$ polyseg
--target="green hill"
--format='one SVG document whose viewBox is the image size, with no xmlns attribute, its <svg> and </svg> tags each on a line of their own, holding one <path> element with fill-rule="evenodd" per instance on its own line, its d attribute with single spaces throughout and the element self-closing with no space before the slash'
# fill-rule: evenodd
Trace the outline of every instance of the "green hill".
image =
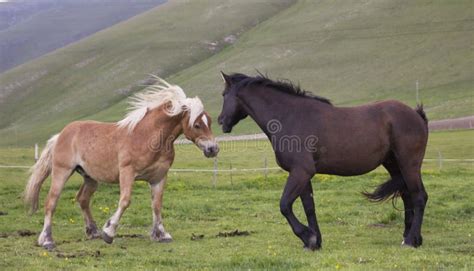
<svg viewBox="0 0 474 271">
<path fill-rule="evenodd" d="M 419 81 L 419 95 L 431 120 L 451 118 L 470 115 L 474 115 L 474 100 L 473 25 L 472 1 L 379 1 L 301 1 L 256 27 L 241 37 L 238 42 L 216 55 L 171 77 L 172 81 L 181 84 L 187 91 L 199 94 L 214 117 L 218 115 L 222 101 L 219 95 L 224 88 L 218 71 L 256 74 L 256 69 L 275 78 L 287 78 L 299 83 L 304 89 L 329 98 L 337 105 L 348 106 L 386 99 L 398 99 L 414 106 L 416 102 L 416 81 Z M 119 119 L 127 105 L 122 102 L 91 118 L 111 120 Z M 260 131 L 252 121 L 248 120 L 236 127 L 233 133 L 247 133 Z"/>
<path fill-rule="evenodd" d="M 103 60 L 109 65 L 93 66 L 94 62 L 88 67 L 89 77 L 86 72 L 74 73 L 71 69 L 57 68 L 64 74 L 47 84 L 29 84 L 42 90 L 36 98 L 32 98 L 39 91 L 28 93 L 28 87 L 22 87 L 25 96 L 15 95 L 8 110 L 0 109 L 0 114 L 6 114 L 8 121 L 0 120 L 0 136 L 11 135 L 14 127 L 20 128 L 28 127 L 28 133 L 18 132 L 18 142 L 30 142 L 34 139 L 42 139 L 54 132 L 67 120 L 82 118 L 113 121 L 121 118 L 126 107 L 121 95 L 112 95 L 105 91 L 98 92 L 90 103 L 81 94 L 89 90 L 89 78 L 99 90 L 123 89 L 144 76 L 140 71 L 151 70 L 153 65 L 160 67 L 157 73 L 180 85 L 191 95 L 199 95 L 212 115 L 216 116 L 220 109 L 222 84 L 218 71 L 255 73 L 255 68 L 275 78 L 287 78 L 300 83 L 303 88 L 331 99 L 337 105 L 354 105 L 384 99 L 399 99 L 411 105 L 415 105 L 415 82 L 419 80 L 420 94 L 430 119 L 442 119 L 470 115 L 474 115 L 473 93 L 474 75 L 472 34 L 474 29 L 473 24 L 472 1 L 412 1 L 374 0 L 360 1 L 326 0 L 322 1 L 299 1 L 285 9 L 268 4 L 275 10 L 265 14 L 271 19 L 265 20 L 256 13 L 254 18 L 261 18 L 257 26 L 242 34 L 236 43 L 227 45 L 223 50 L 215 54 L 205 50 L 192 60 L 184 61 L 183 51 L 178 50 L 173 60 L 165 63 L 158 59 L 149 60 L 150 69 L 127 69 L 118 76 L 103 77 L 98 75 L 112 73 L 120 67 L 109 54 Z M 67 48 L 45 59 L 50 66 L 54 61 L 50 58 L 55 57 L 63 64 L 73 55 Z M 246 133 L 258 131 L 251 121 L 247 121 L 236 128 L 235 133 Z M 47 103 L 39 108 L 27 107 L 26 101 L 35 102 L 48 96 Z M 94 36 L 86 41 L 102 40 L 113 33 L 112 29 Z M 202 5 L 194 8 L 184 4 L 191 18 Z M 2 75 L 1 79 L 18 80 L 18 73 Z M 256 4 L 252 1 L 242 1 L 241 8 L 256 11 L 248 5 Z M 196 45 L 196 40 L 202 40 L 203 32 L 190 31 L 201 39 L 192 39 L 189 45 Z M 36 75 L 25 68 L 23 78 L 31 78 Z M 64 91 L 59 95 L 54 83 L 62 83 Z M 138 22 L 133 26 L 123 24 L 120 30 L 126 27 L 143 27 L 143 22 Z M 228 17 L 237 14 L 224 12 L 222 22 L 228 22 Z M 131 51 L 124 50 L 123 58 L 135 56 Z M 2 139 L 0 144 L 12 144 L 12 139 Z M 104 52 L 117 48 L 103 44 Z M 194 23 L 181 22 L 188 27 L 196 27 Z M 137 36 L 134 42 L 141 42 L 145 36 Z M 170 35 L 178 35 L 176 28 L 169 31 Z M 75 83 L 63 83 L 59 78 L 70 80 Z M 240 12 L 239 16 L 250 16 L 245 12 Z M 186 48 L 184 44 L 179 43 L 179 48 Z M 212 40 L 220 40 L 217 35 Z"/>
<path fill-rule="evenodd" d="M 153 73 L 165 77 L 201 61 L 216 53 L 226 45 L 226 37 L 233 35 L 237 36 L 262 21 L 290 5 L 292 1 L 288 0 L 270 1 L 228 1 L 171 1 L 64 48 L 8 71 L 0 75 L 0 144 L 6 145 L 31 143 L 35 140 L 43 140 L 72 120 L 83 118 L 107 108 L 128 96 L 134 87 L 142 84 L 148 74 Z"/>
</svg>

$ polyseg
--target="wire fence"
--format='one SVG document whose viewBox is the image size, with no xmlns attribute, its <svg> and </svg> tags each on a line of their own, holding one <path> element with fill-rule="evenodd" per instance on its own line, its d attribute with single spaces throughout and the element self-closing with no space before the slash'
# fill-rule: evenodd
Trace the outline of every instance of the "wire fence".
<svg viewBox="0 0 474 271">
<path fill-rule="evenodd" d="M 230 180 L 230 183 L 233 184 L 234 175 L 252 173 L 261 177 L 266 182 L 269 177 L 270 173 L 279 172 L 284 172 L 280 167 L 269 167 L 268 162 L 266 157 L 264 157 L 264 167 L 252 168 L 233 168 L 231 160 L 219 163 L 217 157 L 213 162 L 213 168 L 173 168 L 169 169 L 169 173 L 180 174 L 197 174 L 202 173 L 210 177 L 211 184 L 213 187 L 217 187 L 218 179 L 225 182 Z M 467 164 L 474 167 L 474 159 L 443 159 L 441 155 L 440 155 L 439 159 L 425 159 L 424 163 L 437 163 L 433 165 L 441 171 L 445 165 L 445 163 L 460 163 Z M 32 165 L 0 165 L 0 169 L 28 169 L 32 167 Z M 224 167 L 228 166 L 228 168 Z"/>
<path fill-rule="evenodd" d="M 253 172 L 283 170 L 279 167 L 271 167 L 249 168 L 239 168 L 219 169 L 217 159 L 214 160 L 215 167 L 213 168 L 172 168 L 168 171 L 173 172 L 177 172 L 204 173 L 223 172 L 221 173 L 230 172 Z M 442 164 L 445 162 L 474 163 L 474 159 L 424 159 L 424 162 L 439 162 L 437 163 Z M 0 168 L 6 168 L 29 169 L 34 165 L 0 165 Z"/>
<path fill-rule="evenodd" d="M 232 160 L 228 159 L 221 161 L 217 158 L 214 159 L 212 168 L 173 168 L 169 169 L 169 173 L 203 173 L 211 175 L 211 181 L 213 186 L 217 186 L 218 177 L 223 175 L 229 174 L 231 182 L 233 174 L 255 173 L 263 176 L 266 181 L 269 174 L 272 172 L 284 171 L 279 167 L 269 166 L 267 157 L 263 156 L 263 167 L 247 168 L 237 168 L 233 167 Z M 474 159 L 459 159 L 445 158 L 439 150 L 437 158 L 427 158 L 422 162 L 433 164 L 434 167 L 442 170 L 446 163 L 455 164 L 474 166 Z M 268 138 L 263 134 L 253 134 L 255 135 L 232 136 L 217 139 L 221 142 L 236 141 L 243 141 L 247 140 L 252 141 L 257 141 Z M 0 169 L 30 169 L 33 165 L 0 165 Z M 193 143 L 185 139 L 180 139 L 175 142 L 175 144 L 180 145 L 192 144 Z M 34 149 L 34 160 L 37 161 L 39 157 L 39 149 L 38 144 L 35 144 Z"/>
</svg>

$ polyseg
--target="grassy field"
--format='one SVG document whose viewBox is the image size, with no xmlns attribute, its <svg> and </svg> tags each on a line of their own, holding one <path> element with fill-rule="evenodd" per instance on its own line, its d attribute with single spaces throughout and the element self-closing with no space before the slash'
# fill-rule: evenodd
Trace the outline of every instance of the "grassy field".
<svg viewBox="0 0 474 271">
<path fill-rule="evenodd" d="M 0 94 L 15 91 L 15 95 L 0 97 L 0 145 L 23 145 L 42 140 L 62 128 L 64 124 L 74 119 L 119 120 L 127 107 L 123 98 L 136 89 L 147 73 L 156 73 L 183 86 L 189 95 L 200 95 L 210 113 L 216 117 L 221 105 L 222 83 L 218 71 L 254 73 L 258 69 L 274 78 L 287 78 L 300 83 L 303 88 L 331 99 L 338 105 L 354 105 L 384 99 L 397 99 L 415 105 L 415 82 L 419 80 L 421 97 L 430 119 L 442 119 L 470 115 L 474 115 L 472 93 L 473 78 L 472 65 L 472 1 L 384 0 L 354 1 L 297 1 L 196 1 L 192 2 L 172 1 L 133 19 L 96 34 L 89 38 L 22 66 L 0 76 L 1 85 Z M 259 130 L 252 122 L 246 121 L 236 129 L 234 133 L 247 133 Z M 239 39 L 233 44 L 224 42 L 224 38 L 232 33 Z"/>
<path fill-rule="evenodd" d="M 474 220 L 473 186 L 474 170 L 472 163 L 445 166 L 441 169 L 426 163 L 423 170 L 424 182 L 430 198 L 425 214 L 423 247 L 419 249 L 402 248 L 403 215 L 389 203 L 369 204 L 358 192 L 372 188 L 386 179 L 387 174 L 379 170 L 363 176 L 346 178 L 322 175 L 313 179 L 318 217 L 323 235 L 323 250 L 315 252 L 304 251 L 300 242 L 293 234 L 279 210 L 279 198 L 287 176 L 284 172 L 272 171 L 265 180 L 263 173 L 229 173 L 219 174 L 216 187 L 212 186 L 211 173 L 171 173 L 164 200 L 164 217 L 165 225 L 174 238 L 174 242 L 167 244 L 153 243 L 148 237 L 151 221 L 149 189 L 144 182 L 136 182 L 130 207 L 125 214 L 118 231 L 120 235 L 111 246 L 100 240 L 85 241 L 80 210 L 73 198 L 82 180 L 75 174 L 66 186 L 56 213 L 53 231 L 58 248 L 49 253 L 34 245 L 42 224 L 42 213 L 28 217 L 21 200 L 21 195 L 27 176 L 26 170 L 0 168 L 0 211 L 8 213 L 0 216 L 0 266 L 1 270 L 24 269 L 156 269 L 160 270 L 183 269 L 245 270 L 252 269 L 302 269 L 356 270 L 385 269 L 399 270 L 414 269 L 428 269 L 471 270 L 474 266 L 473 258 L 474 246 L 472 227 Z M 263 157 L 268 157 L 269 166 L 273 166 L 272 152 L 264 141 L 221 144 L 219 163 L 225 169 L 231 160 L 234 169 L 262 167 Z M 436 157 L 438 149 L 447 158 L 473 158 L 474 150 L 473 131 L 431 133 L 427 158 Z M 116 207 L 119 191 L 117 185 L 101 185 L 92 202 L 93 212 L 98 223 L 104 223 Z M 177 146 L 177 159 L 173 168 L 212 168 L 212 160 L 206 160 L 194 146 Z M 2 148 L 0 154 L 0 165 L 31 165 L 32 149 Z M 218 237 L 219 233 L 231 232 L 238 229 L 249 235 L 233 237 Z M 299 200 L 295 206 L 298 217 L 304 218 Z M 41 195 L 43 200 L 49 185 L 47 181 Z M 396 208 L 402 209 L 402 201 L 396 201 Z M 192 240 L 193 236 L 204 235 L 202 239 Z"/>
</svg>

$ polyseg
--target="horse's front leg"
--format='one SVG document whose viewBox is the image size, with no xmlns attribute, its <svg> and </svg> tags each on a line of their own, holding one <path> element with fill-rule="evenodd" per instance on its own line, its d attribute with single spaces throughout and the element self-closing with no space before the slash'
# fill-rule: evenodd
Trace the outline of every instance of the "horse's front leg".
<svg viewBox="0 0 474 271">
<path fill-rule="evenodd" d="M 285 217 L 290 225 L 294 233 L 303 241 L 305 247 L 313 250 L 317 249 L 317 241 L 318 239 L 315 232 L 311 229 L 301 223 L 296 217 L 293 212 L 292 206 L 294 202 L 298 197 L 302 195 L 307 186 L 307 183 L 310 182 L 312 175 L 303 170 L 292 170 L 289 175 L 280 203 L 280 208 L 281 212 Z"/>
<path fill-rule="evenodd" d="M 131 166 L 120 170 L 120 198 L 117 210 L 112 216 L 105 224 L 103 228 L 102 237 L 106 243 L 111 244 L 115 235 L 120 219 L 124 212 L 129 206 L 131 201 L 131 193 L 133 184 L 135 177 L 135 173 Z"/>
<path fill-rule="evenodd" d="M 161 213 L 163 194 L 165 188 L 166 180 L 166 175 L 161 181 L 153 183 L 154 182 L 150 182 L 151 193 L 152 199 L 153 223 L 151 234 L 151 239 L 155 241 L 162 242 L 172 242 L 172 236 L 168 233 L 166 231 L 163 224 Z"/>
<path fill-rule="evenodd" d="M 317 238 L 316 242 L 316 246 L 315 249 L 317 249 L 321 248 L 322 242 L 322 238 L 318 223 L 316 214 L 314 201 L 313 196 L 313 191 L 311 181 L 309 181 L 306 186 L 300 197 L 301 198 L 304 209 L 307 219 L 308 223 L 308 227 L 316 234 L 314 238 Z M 314 239 L 309 241 L 314 244 Z"/>
</svg>

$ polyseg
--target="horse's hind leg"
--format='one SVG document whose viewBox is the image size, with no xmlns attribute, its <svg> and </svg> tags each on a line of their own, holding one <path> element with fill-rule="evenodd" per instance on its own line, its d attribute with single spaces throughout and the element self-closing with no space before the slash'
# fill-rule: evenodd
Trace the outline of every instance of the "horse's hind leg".
<svg viewBox="0 0 474 271">
<path fill-rule="evenodd" d="M 409 227 L 405 229 L 403 245 L 418 247 L 422 245 L 421 225 L 422 226 L 424 211 L 428 198 L 428 196 L 423 185 L 421 175 L 421 168 L 423 160 L 424 149 L 416 152 L 409 148 L 405 148 L 396 155 L 396 157 L 406 188 L 406 192 L 401 194 L 403 199 L 404 199 L 405 207 L 413 210 L 412 220 L 407 219 L 406 221 Z"/>
<path fill-rule="evenodd" d="M 44 248 L 50 250 L 54 248 L 55 246 L 52 236 L 52 219 L 56 206 L 64 185 L 72 173 L 72 169 L 65 167 L 57 166 L 53 165 L 52 174 L 52 181 L 50 189 L 46 200 L 45 207 L 45 211 L 44 226 L 42 231 L 38 239 L 38 244 Z"/>
<path fill-rule="evenodd" d="M 92 215 L 90 208 L 90 200 L 92 196 L 97 189 L 98 185 L 97 181 L 96 181 L 86 175 L 84 178 L 84 182 L 81 186 L 79 191 L 77 194 L 76 199 L 80 206 L 82 211 L 86 227 L 86 230 L 85 230 L 87 238 L 90 239 L 101 238 L 101 234 L 97 227 Z"/>
<path fill-rule="evenodd" d="M 414 210 L 414 214 L 410 229 L 406 235 L 402 244 L 415 247 L 421 246 L 422 244 L 421 226 L 423 221 L 424 211 L 428 198 L 428 196 L 423 185 L 421 177 L 420 167 L 415 167 L 407 167 L 402 169 L 403 177 L 407 186 L 407 194 L 406 196 L 407 200 L 410 199 Z"/>
<path fill-rule="evenodd" d="M 413 204 L 410 196 L 405 185 L 403 190 L 399 191 L 404 204 L 404 214 L 405 216 L 404 221 L 405 227 L 403 236 L 404 238 L 407 236 L 412 224 L 413 220 L 414 213 Z M 392 180 L 398 183 L 404 183 L 403 177 L 400 170 L 399 166 L 392 153 L 387 160 L 383 164 L 389 173 Z"/>
</svg>

